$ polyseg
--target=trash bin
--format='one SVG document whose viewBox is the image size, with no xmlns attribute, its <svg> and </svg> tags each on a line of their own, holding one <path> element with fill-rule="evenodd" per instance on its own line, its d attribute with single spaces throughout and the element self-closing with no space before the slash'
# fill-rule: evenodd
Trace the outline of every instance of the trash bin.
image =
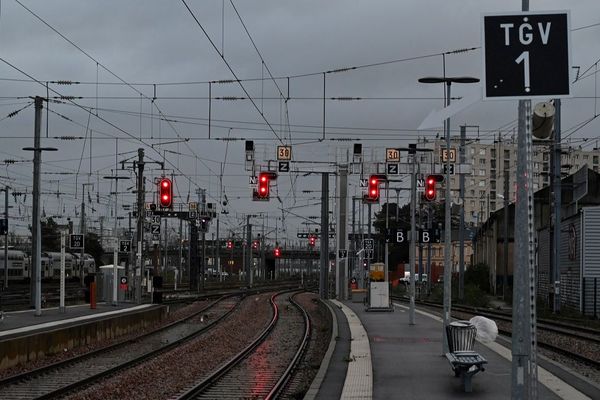
<svg viewBox="0 0 600 400">
<path fill-rule="evenodd" d="M 475 326 L 468 321 L 454 321 L 449 324 L 446 329 L 449 351 L 452 353 L 460 351 L 473 351 L 477 330 Z"/>
<path fill-rule="evenodd" d="M 161 304 L 162 302 L 163 297 L 163 293 L 161 292 L 154 291 L 152 294 L 152 303 L 155 304 Z"/>
<path fill-rule="evenodd" d="M 152 278 L 152 282 L 154 290 L 152 296 L 152 303 L 157 304 L 161 304 L 162 302 L 163 295 L 162 291 L 163 283 L 163 278 L 160 276 L 153 276 Z"/>
</svg>

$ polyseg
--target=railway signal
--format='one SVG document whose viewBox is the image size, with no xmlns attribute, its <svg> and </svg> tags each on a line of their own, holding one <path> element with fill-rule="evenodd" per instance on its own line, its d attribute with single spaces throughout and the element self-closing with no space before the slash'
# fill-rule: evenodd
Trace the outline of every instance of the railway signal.
<svg viewBox="0 0 600 400">
<path fill-rule="evenodd" d="M 260 172 L 258 178 L 257 189 L 253 191 L 253 200 L 268 201 L 270 197 L 270 184 L 271 180 L 275 180 L 277 178 L 277 174 L 273 172 Z"/>
<path fill-rule="evenodd" d="M 314 247 L 316 243 L 316 236 L 312 235 L 309 238 L 309 245 L 312 247 Z"/>
<path fill-rule="evenodd" d="M 368 191 L 364 199 L 365 201 L 373 203 L 379 201 L 380 195 L 379 185 L 381 181 L 387 181 L 387 176 L 383 174 L 374 174 L 376 175 L 371 175 L 368 181 Z"/>
<path fill-rule="evenodd" d="M 159 183 L 159 203 L 162 208 L 170 208 L 172 205 L 172 181 L 168 178 L 162 178 Z"/>
<path fill-rule="evenodd" d="M 277 246 L 276 248 L 275 246 L 274 252 L 274 256 L 277 258 L 281 257 L 281 250 L 279 246 Z"/>
<path fill-rule="evenodd" d="M 442 182 L 444 179 L 443 175 L 428 175 L 425 181 L 425 189 L 424 196 L 427 201 L 435 201 L 437 194 L 436 182 Z"/>
<path fill-rule="evenodd" d="M 228 240 L 227 243 L 227 249 L 233 249 L 233 242 L 232 240 Z"/>
</svg>

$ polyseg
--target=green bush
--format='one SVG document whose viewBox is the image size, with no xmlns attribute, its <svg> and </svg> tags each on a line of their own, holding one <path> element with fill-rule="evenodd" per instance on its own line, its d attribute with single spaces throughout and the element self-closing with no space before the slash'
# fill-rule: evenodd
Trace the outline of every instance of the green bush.
<svg viewBox="0 0 600 400">
<path fill-rule="evenodd" d="M 465 286 L 465 290 L 468 284 L 469 285 L 476 287 L 486 293 L 490 293 L 489 274 L 489 268 L 487 264 L 479 263 L 469 267 L 465 271 L 464 280 Z"/>
<path fill-rule="evenodd" d="M 488 294 L 478 286 L 470 283 L 465 285 L 464 292 L 464 304 L 475 307 L 489 307 L 489 301 Z"/>
</svg>

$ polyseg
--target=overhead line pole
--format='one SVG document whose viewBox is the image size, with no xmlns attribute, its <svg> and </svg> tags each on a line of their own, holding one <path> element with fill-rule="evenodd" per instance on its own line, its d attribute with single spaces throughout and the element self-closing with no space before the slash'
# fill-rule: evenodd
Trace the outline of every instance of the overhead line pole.
<svg viewBox="0 0 600 400">
<path fill-rule="evenodd" d="M 136 278 L 135 282 L 136 286 L 136 300 L 138 304 L 142 304 L 142 280 L 144 273 L 143 257 L 144 225 L 143 226 L 144 218 L 143 214 L 144 210 L 144 199 L 145 195 L 144 188 L 144 179 L 143 175 L 144 169 L 144 149 L 140 148 L 138 150 L 138 158 L 137 165 L 138 169 L 137 184 L 137 259 Z"/>
<path fill-rule="evenodd" d="M 325 172 L 322 175 L 321 211 L 321 230 L 320 253 L 320 272 L 319 291 L 321 299 L 328 299 L 328 260 L 329 256 L 328 235 L 329 230 L 328 227 L 329 208 L 328 203 L 329 181 L 329 173 Z"/>
</svg>

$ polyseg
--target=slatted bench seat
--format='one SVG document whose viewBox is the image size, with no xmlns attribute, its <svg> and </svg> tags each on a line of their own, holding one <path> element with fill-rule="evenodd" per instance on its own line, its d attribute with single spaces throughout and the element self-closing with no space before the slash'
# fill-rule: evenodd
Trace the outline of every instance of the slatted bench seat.
<svg viewBox="0 0 600 400">
<path fill-rule="evenodd" d="M 450 363 L 452 367 L 456 377 L 461 377 L 465 393 L 466 392 L 472 392 L 472 377 L 477 373 L 485 370 L 484 366 L 487 362 L 487 360 L 477 353 L 473 351 L 460 351 L 452 353 L 446 353 L 446 357 Z"/>
</svg>

